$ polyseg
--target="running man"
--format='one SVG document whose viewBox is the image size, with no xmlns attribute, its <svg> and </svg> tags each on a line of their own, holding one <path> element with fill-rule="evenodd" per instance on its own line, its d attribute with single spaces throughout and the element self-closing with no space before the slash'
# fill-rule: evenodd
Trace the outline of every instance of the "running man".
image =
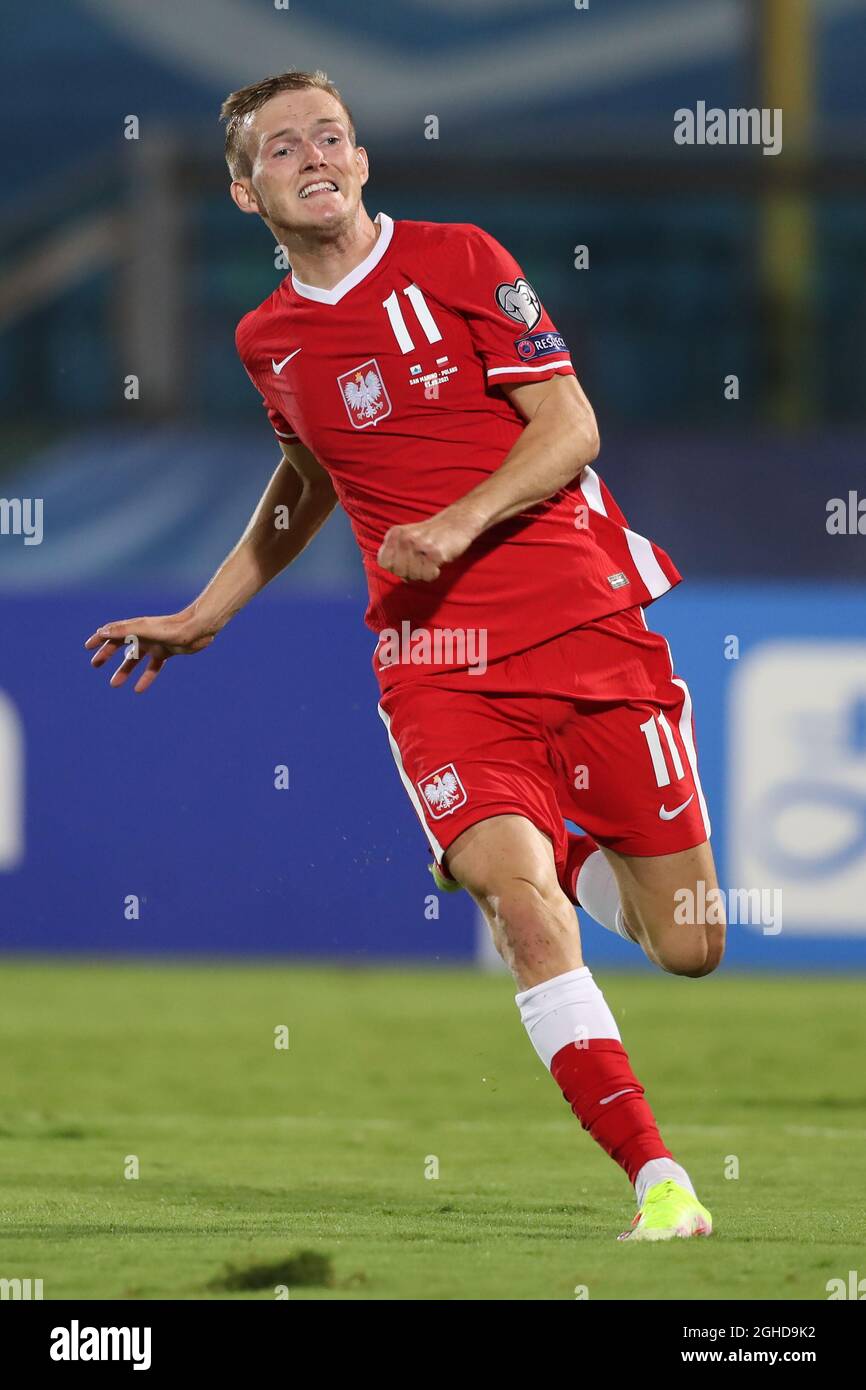
<svg viewBox="0 0 866 1390">
<path fill-rule="evenodd" d="M 339 501 L 350 518 L 369 582 L 368 623 L 379 638 L 373 663 L 382 693 L 379 709 L 398 770 L 430 843 L 438 886 L 467 889 L 481 909 L 518 989 L 516 1003 L 531 1041 L 582 1125 L 624 1171 L 635 1188 L 638 1212 L 623 1239 L 655 1240 L 711 1234 L 712 1219 L 662 1139 L 604 996 L 583 959 L 575 903 L 670 973 L 698 977 L 714 971 L 723 956 L 724 926 L 677 923 L 675 893 L 717 883 L 697 766 L 689 690 L 674 674 L 667 642 L 647 628 L 643 609 L 681 580 L 665 551 L 632 530 L 593 467 L 599 448 L 598 427 L 563 340 L 517 262 L 478 226 L 370 218 L 361 197 L 370 169 L 342 95 L 322 73 L 288 72 L 240 89 L 222 104 L 232 199 L 241 212 L 259 217 L 288 255 L 292 273 L 237 326 L 237 348 L 280 442 L 283 456 L 238 544 L 197 598 L 181 613 L 108 622 L 85 643 L 100 668 L 135 634 L 139 654 L 127 653 L 110 682 L 118 688 L 140 664 L 135 691 L 147 691 L 171 655 L 202 652 L 241 608 L 302 552 Z M 289 530 L 273 524 L 282 507 L 291 515 Z"/>
</svg>

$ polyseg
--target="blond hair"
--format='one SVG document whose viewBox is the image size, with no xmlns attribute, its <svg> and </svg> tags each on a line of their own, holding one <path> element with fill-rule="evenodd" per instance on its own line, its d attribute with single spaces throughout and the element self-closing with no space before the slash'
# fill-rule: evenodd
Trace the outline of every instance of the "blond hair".
<svg viewBox="0 0 866 1390">
<path fill-rule="evenodd" d="M 252 163 L 246 147 L 244 123 L 246 117 L 258 110 L 275 96 L 283 92 L 313 89 L 324 91 L 334 98 L 342 107 L 347 119 L 350 138 L 354 146 L 356 138 L 352 115 L 339 91 L 323 71 L 309 72 L 290 70 L 277 75 L 268 77 L 230 93 L 223 102 L 220 111 L 220 119 L 226 121 L 225 154 L 227 163 L 233 178 L 248 177 L 252 174 Z"/>
</svg>

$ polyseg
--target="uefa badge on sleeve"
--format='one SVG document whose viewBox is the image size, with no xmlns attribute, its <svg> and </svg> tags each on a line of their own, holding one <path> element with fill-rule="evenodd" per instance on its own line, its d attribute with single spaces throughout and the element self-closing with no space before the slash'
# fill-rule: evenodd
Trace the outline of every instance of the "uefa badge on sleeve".
<svg viewBox="0 0 866 1390">
<path fill-rule="evenodd" d="M 337 383 L 352 425 L 356 428 L 362 429 L 377 422 L 391 413 L 392 406 L 377 363 L 375 359 L 370 359 L 338 377 Z"/>
<path fill-rule="evenodd" d="M 495 299 L 498 306 L 509 318 L 524 325 L 527 331 L 534 329 L 541 319 L 542 311 L 540 300 L 534 289 L 524 277 L 520 276 L 513 282 L 503 282 L 498 285 L 495 292 Z"/>
<path fill-rule="evenodd" d="M 567 343 L 562 335 L 554 331 L 543 332 L 525 335 L 515 340 L 515 348 L 520 358 L 525 361 L 530 361 L 555 354 L 568 354 Z"/>
</svg>

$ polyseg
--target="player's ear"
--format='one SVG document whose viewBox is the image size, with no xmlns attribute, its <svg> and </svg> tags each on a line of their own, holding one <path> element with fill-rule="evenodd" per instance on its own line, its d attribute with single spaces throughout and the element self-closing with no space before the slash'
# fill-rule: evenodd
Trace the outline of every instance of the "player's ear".
<svg viewBox="0 0 866 1390">
<path fill-rule="evenodd" d="M 364 147 L 356 147 L 354 152 L 359 173 L 361 185 L 364 186 L 368 180 L 369 176 L 369 164 L 367 152 Z"/>
<path fill-rule="evenodd" d="M 230 195 L 236 206 L 244 213 L 260 213 L 260 208 L 252 186 L 241 180 L 233 180 L 230 186 Z"/>
</svg>

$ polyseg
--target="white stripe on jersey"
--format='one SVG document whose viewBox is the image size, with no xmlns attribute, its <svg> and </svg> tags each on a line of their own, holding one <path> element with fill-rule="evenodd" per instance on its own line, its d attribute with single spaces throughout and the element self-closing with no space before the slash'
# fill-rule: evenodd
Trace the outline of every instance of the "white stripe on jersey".
<svg viewBox="0 0 866 1390">
<path fill-rule="evenodd" d="M 637 571 L 653 599 L 668 591 L 671 585 L 655 556 L 651 544 L 646 538 L 624 526 L 623 528 L 630 554 Z M 601 491 L 600 479 L 593 469 L 587 464 L 580 475 L 579 483 L 589 508 L 603 515 L 607 515 Z"/>
<path fill-rule="evenodd" d="M 588 464 L 583 470 L 578 480 L 589 507 L 602 515 L 607 515 L 601 492 L 599 477 Z"/>
<path fill-rule="evenodd" d="M 488 377 L 500 374 L 517 373 L 536 373 L 559 367 L 567 366 L 573 368 L 570 358 L 566 357 L 559 359 L 552 360 L 544 364 L 532 366 L 511 366 L 488 369 L 486 373 Z"/>
<path fill-rule="evenodd" d="M 634 564 L 651 595 L 655 599 L 670 589 L 671 585 L 655 556 L 650 541 L 641 535 L 625 527 L 625 535 Z"/>
</svg>

